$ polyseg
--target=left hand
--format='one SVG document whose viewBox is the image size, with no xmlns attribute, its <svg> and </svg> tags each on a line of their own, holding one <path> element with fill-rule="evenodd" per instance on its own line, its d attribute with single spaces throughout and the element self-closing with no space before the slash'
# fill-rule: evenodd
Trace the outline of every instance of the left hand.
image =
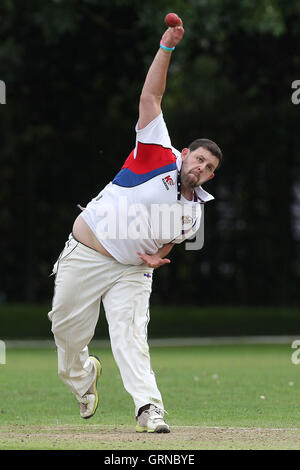
<svg viewBox="0 0 300 470">
<path fill-rule="evenodd" d="M 137 252 L 138 255 L 144 262 L 148 267 L 153 268 L 155 269 L 171 262 L 169 259 L 165 258 L 161 258 L 155 254 L 153 255 L 144 254 Z"/>
</svg>

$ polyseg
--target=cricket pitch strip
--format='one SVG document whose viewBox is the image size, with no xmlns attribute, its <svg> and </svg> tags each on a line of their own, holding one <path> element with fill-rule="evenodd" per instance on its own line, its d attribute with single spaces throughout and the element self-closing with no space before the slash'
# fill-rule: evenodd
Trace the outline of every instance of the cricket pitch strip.
<svg viewBox="0 0 300 470">
<path fill-rule="evenodd" d="M 0 428 L 0 449 L 9 450 L 122 450 L 221 450 L 300 450 L 300 429 L 282 428 L 243 428 L 221 427 L 171 426 L 171 433 L 167 434 L 136 433 L 134 427 L 122 426 L 106 426 L 85 424 L 76 426 L 68 425 L 46 426 L 48 427 L 36 426 L 16 425 L 4 426 Z"/>
</svg>

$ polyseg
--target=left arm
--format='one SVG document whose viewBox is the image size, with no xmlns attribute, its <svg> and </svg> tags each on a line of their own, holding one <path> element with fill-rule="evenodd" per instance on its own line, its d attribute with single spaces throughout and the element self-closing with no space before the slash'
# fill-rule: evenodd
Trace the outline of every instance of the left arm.
<svg viewBox="0 0 300 470">
<path fill-rule="evenodd" d="M 172 249 L 174 245 L 173 243 L 169 243 L 164 245 L 163 246 L 163 247 L 158 250 L 154 255 L 143 254 L 138 252 L 138 255 L 144 262 L 148 266 L 155 269 L 171 262 L 168 258 L 164 258 L 165 256 L 169 254 Z"/>
</svg>

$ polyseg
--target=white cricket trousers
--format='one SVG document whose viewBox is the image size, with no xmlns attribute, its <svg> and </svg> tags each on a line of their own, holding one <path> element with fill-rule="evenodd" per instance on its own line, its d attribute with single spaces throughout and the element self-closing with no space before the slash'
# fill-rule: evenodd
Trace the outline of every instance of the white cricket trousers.
<svg viewBox="0 0 300 470">
<path fill-rule="evenodd" d="M 82 397 L 87 391 L 96 377 L 96 370 L 93 362 L 89 358 L 88 345 L 94 335 L 94 331 L 98 320 L 101 300 L 103 304 L 108 324 L 112 351 L 115 360 L 119 368 L 125 389 L 133 398 L 136 416 L 140 407 L 152 403 L 163 409 L 162 398 L 157 386 L 155 376 L 152 370 L 147 339 L 147 327 L 149 320 L 149 301 L 152 285 L 152 269 L 144 265 L 122 265 L 114 259 L 101 254 L 77 241 L 71 234 L 64 249 L 54 267 L 53 272 L 56 276 L 52 309 L 47 316 L 52 322 L 52 330 L 57 348 L 58 358 L 58 374 L 63 381 L 78 398 Z"/>
</svg>

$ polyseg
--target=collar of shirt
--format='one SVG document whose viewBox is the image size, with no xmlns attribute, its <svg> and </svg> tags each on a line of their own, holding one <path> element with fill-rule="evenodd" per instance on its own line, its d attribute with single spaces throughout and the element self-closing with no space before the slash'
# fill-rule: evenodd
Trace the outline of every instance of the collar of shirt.
<svg viewBox="0 0 300 470">
<path fill-rule="evenodd" d="M 200 186 L 199 186 L 195 188 L 195 191 L 197 195 L 201 202 L 207 202 L 216 198 L 206 191 Z M 177 150 L 174 148 L 172 148 L 172 150 L 176 157 L 176 163 L 178 172 L 179 171 L 181 170 L 182 162 L 181 153 Z"/>
</svg>

